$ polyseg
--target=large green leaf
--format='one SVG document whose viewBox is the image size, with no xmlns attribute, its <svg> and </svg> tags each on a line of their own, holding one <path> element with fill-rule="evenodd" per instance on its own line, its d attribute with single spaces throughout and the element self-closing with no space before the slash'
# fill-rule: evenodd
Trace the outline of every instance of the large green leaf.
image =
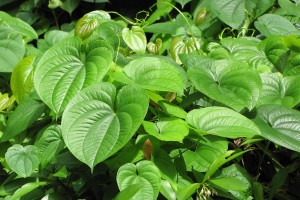
<svg viewBox="0 0 300 200">
<path fill-rule="evenodd" d="M 124 28 L 122 31 L 122 37 L 125 42 L 132 50 L 138 54 L 143 55 L 145 52 L 147 44 L 147 39 L 145 34 L 142 28 L 137 26 L 132 26 L 131 30 L 128 28 Z"/>
<path fill-rule="evenodd" d="M 269 104 L 276 104 L 291 108 L 298 104 L 300 101 L 300 89 L 297 85 L 300 79 L 300 75 L 283 77 L 276 73 L 272 73 L 274 74 L 261 74 L 261 77 L 263 85 L 262 89 L 262 93 L 259 100 L 258 105 Z"/>
<path fill-rule="evenodd" d="M 287 13 L 287 15 L 293 15 L 299 17 L 300 17 L 300 12 L 299 14 L 300 7 L 299 3 L 295 1 L 295 3 L 289 0 L 278 0 L 278 2 L 281 8 L 283 8 Z"/>
<path fill-rule="evenodd" d="M 146 132 L 162 141 L 175 141 L 182 142 L 182 141 L 186 135 L 187 136 L 189 131 L 188 127 L 185 121 L 182 120 L 177 118 L 173 118 L 169 117 L 171 118 L 166 118 L 162 119 L 155 123 L 147 121 L 143 121 L 143 125 Z"/>
<path fill-rule="evenodd" d="M 4 134 L 1 138 L 2 142 L 10 139 L 24 131 L 32 125 L 42 114 L 46 109 L 46 105 L 41 101 L 40 101 L 35 93 L 33 93 L 29 95 L 25 97 L 25 98 L 17 107 L 11 114 L 8 119 L 6 128 Z"/>
<path fill-rule="evenodd" d="M 181 75 L 178 69 L 173 65 L 167 62 L 162 59 L 154 57 L 143 57 L 134 60 L 124 67 L 124 73 L 138 85 L 143 88 L 146 89 L 160 91 L 177 92 L 175 93 L 183 94 L 183 80 Z"/>
<path fill-rule="evenodd" d="M 245 0 L 212 0 L 210 5 L 211 9 L 212 12 L 221 20 L 228 25 L 235 29 L 239 29 L 242 24 L 245 18 L 245 10 L 244 12 L 245 6 Z"/>
<path fill-rule="evenodd" d="M 97 164 L 113 154 L 126 144 L 140 126 L 146 114 L 148 107 L 149 99 L 142 89 L 132 86 L 125 86 L 116 95 L 116 89 L 112 84 L 106 83 L 99 84 L 95 84 L 87 88 L 82 91 L 72 99 L 62 117 L 62 132 L 65 143 L 74 156 L 92 168 Z"/>
<path fill-rule="evenodd" d="M 296 35 L 300 35 L 300 31 L 296 29 L 296 28 L 290 21 L 283 17 L 275 14 L 266 14 L 262 16 L 258 18 L 258 19 L 254 24 L 256 28 L 259 32 L 265 36 L 278 35 L 284 36 L 287 35 L 291 35 L 295 34 Z"/>
<path fill-rule="evenodd" d="M 246 107 L 250 110 L 254 108 L 259 98 L 260 93 L 262 85 L 261 80 L 257 72 L 251 69 L 245 64 L 236 62 L 227 66 L 220 65 L 220 62 L 213 62 L 202 65 L 198 67 L 190 67 L 187 72 L 190 79 L 195 88 L 209 97 L 226 105 L 229 106 L 237 111 L 240 111 Z"/>
<path fill-rule="evenodd" d="M 37 39 L 38 37 L 37 33 L 35 31 L 30 25 L 23 21 L 17 18 L 13 17 L 6 13 L 2 11 L 0 11 L 0 29 L 3 28 L 7 29 L 8 30 L 12 33 L 17 33 L 24 36 L 26 40 L 31 41 L 29 40 Z"/>
<path fill-rule="evenodd" d="M 28 145 L 24 147 L 22 145 L 16 144 L 14 145 L 8 149 L 5 155 L 5 159 L 10 168 L 15 172 L 22 177 L 27 177 L 31 175 L 38 166 L 40 162 L 38 155 L 38 149 L 37 147 L 32 145 Z"/>
<path fill-rule="evenodd" d="M 195 109 L 189 112 L 186 119 L 187 123 L 200 130 L 203 132 L 224 137 L 230 138 L 249 137 L 260 134 L 259 130 L 253 122 L 242 115 L 230 109 L 223 107 L 209 107 L 201 109 Z"/>
<path fill-rule="evenodd" d="M 300 132 L 300 114 L 298 111 L 277 105 L 263 105 L 258 108 L 258 116 L 254 120 L 254 121 L 261 131 L 262 136 L 263 136 L 274 143 L 292 150 L 295 151 L 300 152 L 300 138 L 299 140 Z"/>
<path fill-rule="evenodd" d="M 81 53 L 81 47 L 82 49 L 81 40 L 77 37 L 71 37 L 66 39 L 49 49 L 40 60 L 37 65 L 34 76 L 34 85 L 37 92 L 43 101 L 55 112 L 57 116 L 60 116 L 68 103 L 81 89 L 90 85 L 95 82 L 100 82 L 107 72 L 112 62 L 113 56 L 113 49 L 107 42 L 101 39 L 95 39 L 86 44 L 85 53 Z"/>
<path fill-rule="evenodd" d="M 135 165 L 131 163 L 128 163 L 120 167 L 117 174 L 117 180 L 118 186 L 121 191 L 129 187 L 134 184 L 139 184 L 143 186 L 141 190 L 137 193 L 135 195 L 132 199 L 154 200 L 157 199 L 161 184 L 161 179 L 159 170 L 152 162 L 148 161 L 141 161 Z"/>
<path fill-rule="evenodd" d="M 36 56 L 32 55 L 25 58 L 21 61 L 18 64 L 13 71 L 11 76 L 11 80 L 10 85 L 11 85 L 11 89 L 17 101 L 18 102 L 22 101 L 30 92 L 33 87 L 33 64 L 35 60 L 35 57 Z"/>
<path fill-rule="evenodd" d="M 38 147 L 39 151 L 40 162 L 42 167 L 45 167 L 48 163 L 52 161 L 57 154 L 64 148 L 64 144 L 61 131 L 61 127 L 58 125 L 51 125 L 41 132 L 36 140 L 35 145 L 36 146 Z"/>
<path fill-rule="evenodd" d="M 15 67 L 20 60 L 22 60 L 23 57 L 25 53 L 25 46 L 21 35 L 19 34 L 12 33 L 8 31 L 3 30 L 0 25 L 0 72 L 12 72 Z"/>
</svg>

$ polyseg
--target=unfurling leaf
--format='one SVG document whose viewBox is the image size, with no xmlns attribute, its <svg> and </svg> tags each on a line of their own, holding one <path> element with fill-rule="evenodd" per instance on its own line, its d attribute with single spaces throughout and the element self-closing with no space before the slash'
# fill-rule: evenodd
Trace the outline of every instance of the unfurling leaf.
<svg viewBox="0 0 300 200">
<path fill-rule="evenodd" d="M 133 26 L 131 29 L 131 30 L 128 28 L 124 28 L 122 32 L 122 37 L 126 44 L 135 52 L 140 55 L 143 55 L 145 52 L 147 44 L 147 39 L 145 34 L 142 28 L 137 26 Z"/>
</svg>

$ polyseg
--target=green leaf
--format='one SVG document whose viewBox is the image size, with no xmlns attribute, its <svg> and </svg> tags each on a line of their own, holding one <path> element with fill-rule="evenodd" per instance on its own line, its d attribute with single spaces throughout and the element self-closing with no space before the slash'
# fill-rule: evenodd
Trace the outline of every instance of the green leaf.
<svg viewBox="0 0 300 200">
<path fill-rule="evenodd" d="M 259 100 L 258 105 L 269 104 L 273 104 L 282 105 L 286 107 L 292 108 L 300 102 L 300 89 L 297 85 L 299 81 L 300 77 L 300 75 L 283 77 L 276 73 L 272 73 L 274 74 L 261 74 L 262 84 L 263 82 L 262 92 Z"/>
<path fill-rule="evenodd" d="M 59 7 L 66 11 L 71 15 L 73 11 L 77 8 L 80 2 L 80 0 L 64 0 L 62 5 Z"/>
<path fill-rule="evenodd" d="M 139 183 L 135 184 L 129 186 L 120 192 L 118 194 L 113 200 L 120 200 L 129 199 L 133 198 L 136 194 L 137 193 L 143 188 L 143 187 L 144 186 Z"/>
<path fill-rule="evenodd" d="M 25 47 L 24 43 L 20 34 L 10 33 L 12 32 L 6 31 L 1 29 L 1 20 L 0 22 L 0 56 L 1 54 L 0 61 L 0 72 L 12 72 L 15 67 L 18 63 L 23 57 L 25 53 Z M 0 19 L 1 17 L 1 10 L 0 12 Z"/>
<path fill-rule="evenodd" d="M 161 179 L 159 170 L 152 162 L 148 161 L 141 161 L 135 165 L 131 163 L 128 163 L 119 168 L 117 175 L 117 183 L 120 190 L 121 191 L 125 190 L 125 189 L 134 184 L 138 184 L 142 185 L 142 189 L 137 193 L 135 195 L 133 198 L 134 199 L 154 200 L 157 199 L 161 185 Z"/>
<path fill-rule="evenodd" d="M 240 114 L 230 109 L 223 107 L 206 107 L 208 108 L 196 109 L 189 112 L 186 119 L 187 123 L 200 130 L 206 133 L 229 138 L 250 137 L 261 134 L 259 130 L 255 124 L 247 118 Z"/>
<path fill-rule="evenodd" d="M 113 49 L 107 42 L 99 38 L 87 43 L 85 53 L 81 53 L 81 40 L 77 37 L 70 37 L 57 44 L 48 50 L 39 61 L 35 70 L 34 79 L 34 85 L 37 92 L 43 101 L 55 112 L 57 116 L 60 116 L 68 103 L 81 89 L 90 85 L 95 82 L 100 82 L 107 72 L 112 63 L 113 55 Z"/>
<path fill-rule="evenodd" d="M 290 53 L 289 50 L 284 44 L 281 38 L 282 37 L 275 36 L 271 36 L 261 42 L 260 44 L 260 48 L 264 51 L 268 59 L 275 67 L 278 71 L 283 72 L 283 71 L 286 66 L 288 57 Z"/>
<path fill-rule="evenodd" d="M 264 196 L 263 187 L 261 183 L 259 182 L 253 182 L 252 185 L 252 189 L 254 198 L 257 200 L 264 200 Z"/>
<path fill-rule="evenodd" d="M 142 57 L 144 58 L 139 58 L 132 61 L 124 67 L 124 73 L 138 85 L 143 88 L 151 90 L 162 91 L 175 92 L 179 94 L 183 94 L 183 80 L 179 71 L 175 66 L 159 58 L 153 57 Z"/>
<path fill-rule="evenodd" d="M 34 29 L 28 24 L 25 22 L 17 18 L 13 17 L 6 13 L 2 11 L 0 11 L 0 29 L 3 28 L 4 28 L 10 31 L 10 33 L 17 33 L 25 37 L 26 40 L 29 41 L 33 40 L 38 38 L 38 36 Z"/>
<path fill-rule="evenodd" d="M 300 141 L 299 137 L 300 133 L 300 115 L 298 111 L 277 105 L 263 105 L 258 108 L 258 116 L 253 120 L 260 130 L 263 137 L 279 145 L 294 151 L 300 152 Z"/>
<path fill-rule="evenodd" d="M 15 191 L 16 192 L 12 195 L 11 200 L 17 200 L 30 192 L 37 188 L 46 184 L 46 182 L 30 182 L 32 183 L 27 183 L 22 186 L 22 187 Z"/>
<path fill-rule="evenodd" d="M 287 15 L 293 15 L 299 17 L 300 17 L 300 15 L 299 11 L 300 7 L 299 3 L 293 3 L 292 1 L 288 0 L 278 0 L 278 2 L 281 8 L 283 8 L 287 13 Z"/>
<path fill-rule="evenodd" d="M 172 0 L 157 0 L 157 8 L 146 21 L 145 24 L 149 25 L 160 19 L 161 17 L 166 15 L 171 12 L 173 8 L 172 5 Z"/>
<path fill-rule="evenodd" d="M 195 88 L 209 97 L 226 105 L 229 106 L 235 110 L 240 111 L 246 107 L 251 111 L 255 106 L 257 101 L 258 101 L 261 90 L 262 85 L 261 80 L 257 72 L 251 69 L 246 65 L 242 63 L 236 62 L 229 64 L 217 65 L 221 62 L 212 62 L 212 64 L 208 63 L 206 65 L 202 65 L 198 67 L 190 67 L 187 72 L 188 76 Z"/>
<path fill-rule="evenodd" d="M 248 199 L 251 195 L 251 179 L 246 170 L 237 164 L 233 164 L 223 169 L 221 175 L 215 178 L 210 179 L 209 182 L 210 183 L 215 187 L 221 190 L 226 193 L 230 192 L 229 193 L 238 199 Z"/>
<path fill-rule="evenodd" d="M 176 37 L 172 39 L 170 46 L 170 54 L 171 58 L 177 62 L 177 63 L 181 64 L 181 60 L 179 58 L 179 54 L 189 54 L 195 51 L 200 49 L 200 42 L 198 39 L 194 38 L 192 38 L 184 39 L 180 37 Z"/>
<path fill-rule="evenodd" d="M 140 27 L 136 26 L 132 26 L 131 30 L 128 28 L 124 28 L 122 31 L 122 37 L 126 44 L 136 53 L 140 55 L 141 55 L 145 54 L 147 43 L 147 39 L 143 29 Z"/>
<path fill-rule="evenodd" d="M 255 17 L 258 17 L 264 13 L 270 8 L 274 5 L 274 1 L 276 0 L 262 0 L 264 1 L 258 0 L 252 0 L 256 7 L 255 8 Z"/>
<path fill-rule="evenodd" d="M 25 98 L 17 107 L 8 118 L 7 125 L 4 134 L 1 139 L 2 142 L 10 139 L 24 131 L 32 125 L 45 111 L 46 110 L 46 106 L 42 101 L 38 100 L 37 95 L 33 93 L 29 95 L 25 97 Z"/>
<path fill-rule="evenodd" d="M 287 64 L 283 72 L 284 76 L 300 75 L 300 55 L 295 55 L 295 56 L 288 60 Z"/>
<path fill-rule="evenodd" d="M 164 100 L 160 100 L 159 99 L 158 104 L 162 109 L 164 111 L 168 114 L 170 115 L 184 119 L 185 119 L 187 114 L 184 109 L 169 102 Z"/>
<path fill-rule="evenodd" d="M 0 111 L 6 110 L 10 110 L 12 106 L 15 101 L 15 97 L 12 95 L 10 98 L 9 95 L 7 93 L 3 94 L 2 95 L 0 91 Z"/>
<path fill-rule="evenodd" d="M 248 188 L 242 181 L 235 177 L 224 177 L 220 178 L 210 179 L 209 182 L 217 186 L 227 190 L 231 190 L 246 191 Z"/>
<path fill-rule="evenodd" d="M 195 183 L 188 185 L 188 186 L 181 190 L 177 197 L 177 200 L 187 200 L 190 196 L 194 194 L 199 187 L 200 185 L 200 183 Z"/>
<path fill-rule="evenodd" d="M 189 132 L 188 126 L 187 126 L 186 122 L 180 119 L 176 118 L 164 118 L 155 123 L 146 121 L 143 122 L 143 125 L 146 132 L 162 141 L 173 141 L 182 142 L 182 141 L 186 135 L 187 136 Z"/>
<path fill-rule="evenodd" d="M 183 9 L 185 5 L 191 1 L 192 0 L 176 0 L 176 2 L 180 4 L 182 8 Z"/>
<path fill-rule="evenodd" d="M 109 157 L 125 145 L 137 130 L 145 117 L 148 107 L 149 99 L 142 89 L 132 86 L 124 86 L 116 96 L 116 89 L 112 84 L 106 83 L 99 84 L 95 84 L 83 90 L 71 100 L 62 117 L 62 132 L 65 143 L 74 156 L 81 161 L 85 163 L 92 169 L 95 165 Z"/>
<path fill-rule="evenodd" d="M 57 154 L 64 148 L 64 144 L 61 131 L 61 127 L 58 125 L 51 125 L 41 132 L 37 139 L 36 138 L 35 146 L 37 146 L 39 150 L 40 163 L 43 169 L 48 163 L 52 161 Z"/>
<path fill-rule="evenodd" d="M 240 28 L 245 18 L 245 10 L 244 12 L 245 4 L 245 0 L 212 0 L 210 6 L 212 13 L 215 15 L 222 21 L 233 28 L 236 29 Z"/>
<path fill-rule="evenodd" d="M 176 200 L 176 194 L 171 185 L 168 181 L 164 180 L 161 180 L 161 184 L 160 193 L 168 200 Z"/>
<path fill-rule="evenodd" d="M 37 147 L 32 145 L 28 145 L 24 147 L 18 144 L 14 145 L 8 149 L 5 155 L 5 159 L 10 168 L 20 176 L 25 178 L 26 177 L 30 176 L 38 166 L 40 161 L 38 155 L 38 149 Z"/>
<path fill-rule="evenodd" d="M 258 18 L 254 23 L 255 26 L 258 31 L 265 36 L 278 35 L 282 36 L 289 35 L 300 35 L 300 30 L 299 32 L 296 28 L 290 21 L 283 17 L 275 14 L 265 14 Z"/>
<path fill-rule="evenodd" d="M 13 71 L 11 76 L 11 80 L 10 85 L 11 85 L 11 89 L 15 97 L 17 102 L 21 102 L 30 92 L 33 87 L 33 64 L 35 60 L 35 57 L 36 56 L 32 55 L 27 57 L 20 61 Z"/>
<path fill-rule="evenodd" d="M 283 186 L 283 185 L 288 177 L 288 170 L 285 168 L 284 168 L 280 170 L 273 176 L 271 183 L 271 189 L 269 193 L 269 198 L 267 199 L 272 200 L 274 198 L 275 194 L 280 187 Z"/>
</svg>

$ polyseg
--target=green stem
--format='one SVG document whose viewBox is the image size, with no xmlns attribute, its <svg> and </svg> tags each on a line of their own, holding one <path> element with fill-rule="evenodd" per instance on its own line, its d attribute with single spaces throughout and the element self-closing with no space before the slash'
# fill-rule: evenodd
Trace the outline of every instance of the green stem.
<svg viewBox="0 0 300 200">
<path fill-rule="evenodd" d="M 112 14 L 118 15 L 120 17 L 128 23 L 132 25 L 139 25 L 139 23 L 136 23 L 130 20 L 129 20 L 122 15 L 117 12 L 113 11 L 107 11 L 107 13 Z"/>
</svg>

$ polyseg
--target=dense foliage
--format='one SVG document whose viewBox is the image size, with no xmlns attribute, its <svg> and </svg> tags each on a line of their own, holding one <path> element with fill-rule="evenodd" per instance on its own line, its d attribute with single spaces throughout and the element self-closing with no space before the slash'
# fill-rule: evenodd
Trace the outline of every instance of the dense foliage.
<svg viewBox="0 0 300 200">
<path fill-rule="evenodd" d="M 117 200 L 134 199 L 167 199 L 172 200 L 201 199 L 299 199 L 300 169 L 300 115 L 299 111 L 300 95 L 300 0 L 160 0 L 147 11 L 143 10 L 131 19 L 114 11 L 94 10 L 79 17 L 72 15 L 83 1 L 57 0 L 28 0 L 8 12 L 0 11 L 0 160 L 2 167 L 0 173 L 0 199 L 113 199 Z M 9 6 L 11 1 L 3 0 L 0 6 Z M 58 17 L 58 13 L 70 15 L 68 19 Z M 107 1 L 98 1 L 104 9 Z"/>
</svg>

